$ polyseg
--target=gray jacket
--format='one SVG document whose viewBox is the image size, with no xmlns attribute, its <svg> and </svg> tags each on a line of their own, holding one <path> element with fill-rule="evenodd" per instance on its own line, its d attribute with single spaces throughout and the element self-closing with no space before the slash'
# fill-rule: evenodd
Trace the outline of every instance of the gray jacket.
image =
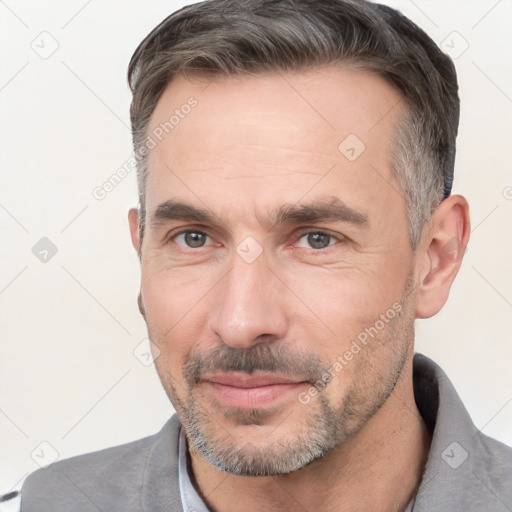
<svg viewBox="0 0 512 512">
<path fill-rule="evenodd" d="M 158 434 L 135 442 L 58 462 L 29 476 L 22 489 L 21 512 L 183 512 L 180 497 L 178 474 L 178 444 L 180 423 L 175 414 Z M 426 423 L 434 431 L 427 465 L 415 501 L 414 512 L 512 512 L 512 448 L 484 435 L 476 428 L 447 376 L 433 361 L 420 354 L 414 356 L 414 389 L 417 405 Z"/>
</svg>

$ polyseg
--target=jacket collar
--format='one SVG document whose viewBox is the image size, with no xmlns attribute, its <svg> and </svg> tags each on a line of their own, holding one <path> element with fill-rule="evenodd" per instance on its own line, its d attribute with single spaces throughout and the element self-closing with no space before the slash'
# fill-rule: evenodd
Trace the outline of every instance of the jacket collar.
<svg viewBox="0 0 512 512">
<path fill-rule="evenodd" d="M 491 457 L 490 450 L 494 451 L 498 444 L 483 434 L 477 429 L 448 377 L 438 365 L 424 355 L 415 354 L 413 377 L 415 398 L 418 409 L 433 434 L 427 464 L 416 497 L 414 512 L 447 511 L 463 510 L 469 512 L 486 510 L 499 511 L 512 510 L 505 506 L 493 488 L 489 468 Z"/>
<path fill-rule="evenodd" d="M 179 487 L 178 460 L 179 434 L 181 425 L 178 417 L 175 413 L 157 435 L 156 440 L 148 456 L 141 494 L 144 512 L 182 512 L 182 507 Z"/>
</svg>

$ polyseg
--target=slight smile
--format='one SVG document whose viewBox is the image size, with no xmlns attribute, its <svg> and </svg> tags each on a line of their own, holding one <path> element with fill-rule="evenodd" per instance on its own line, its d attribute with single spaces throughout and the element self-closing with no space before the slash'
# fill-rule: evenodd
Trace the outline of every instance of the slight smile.
<svg viewBox="0 0 512 512">
<path fill-rule="evenodd" d="M 281 398 L 284 398 L 292 392 L 298 392 L 300 388 L 307 384 L 305 381 L 299 381 L 283 377 L 273 374 L 250 375 L 238 373 L 231 373 L 227 374 L 217 374 L 204 377 L 201 382 L 207 385 L 210 392 L 214 395 L 217 400 L 225 405 L 240 408 L 260 408 L 272 404 Z"/>
</svg>

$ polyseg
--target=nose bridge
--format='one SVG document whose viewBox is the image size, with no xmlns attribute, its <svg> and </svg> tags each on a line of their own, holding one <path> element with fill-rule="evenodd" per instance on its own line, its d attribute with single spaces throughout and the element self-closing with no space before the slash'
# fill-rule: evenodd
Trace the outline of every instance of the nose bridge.
<svg viewBox="0 0 512 512">
<path fill-rule="evenodd" d="M 287 317 L 284 305 L 281 301 L 285 295 L 276 288 L 282 285 L 268 268 L 264 257 L 260 257 L 249 263 L 237 254 L 234 254 L 231 269 L 221 285 L 221 291 L 218 297 L 218 301 L 210 319 L 210 329 L 227 344 L 239 348 L 248 347 L 264 339 L 274 339 L 284 336 L 287 326 Z"/>
</svg>

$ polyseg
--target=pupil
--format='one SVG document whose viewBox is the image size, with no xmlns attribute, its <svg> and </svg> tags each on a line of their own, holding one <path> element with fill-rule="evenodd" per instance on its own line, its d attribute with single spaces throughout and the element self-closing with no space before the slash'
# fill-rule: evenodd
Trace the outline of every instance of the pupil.
<svg viewBox="0 0 512 512">
<path fill-rule="evenodd" d="M 196 248 L 199 247 L 203 246 L 205 242 L 205 236 L 203 233 L 193 232 L 191 233 L 186 233 L 185 236 L 185 240 L 188 246 Z"/>
<path fill-rule="evenodd" d="M 309 234 L 308 237 L 308 242 L 310 246 L 316 249 L 319 249 L 327 247 L 329 245 L 330 237 L 331 236 L 319 233 L 315 233 L 313 234 Z"/>
</svg>

